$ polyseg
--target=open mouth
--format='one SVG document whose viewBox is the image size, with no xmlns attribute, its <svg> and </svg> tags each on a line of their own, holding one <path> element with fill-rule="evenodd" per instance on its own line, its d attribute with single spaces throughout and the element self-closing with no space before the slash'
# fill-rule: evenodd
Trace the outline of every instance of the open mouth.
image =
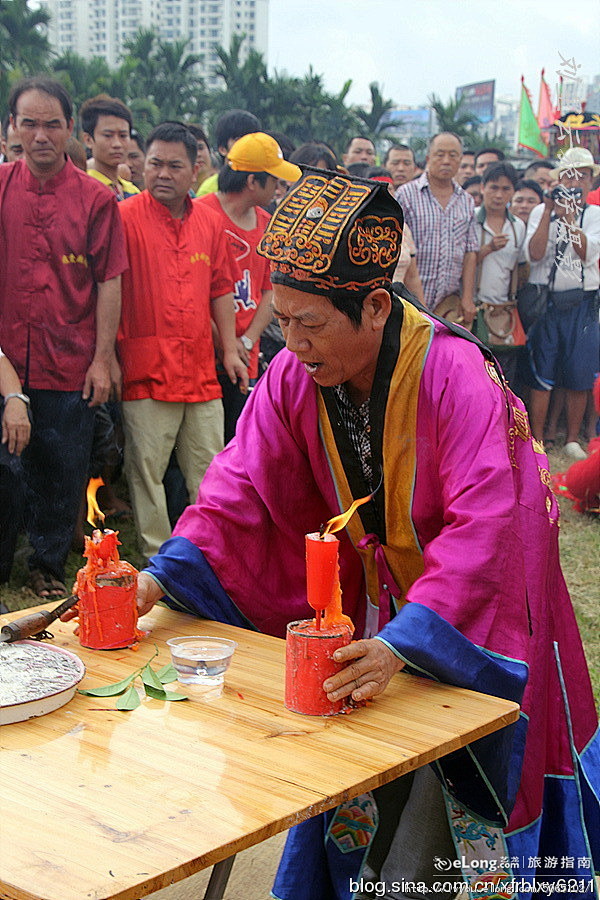
<svg viewBox="0 0 600 900">
<path fill-rule="evenodd" d="M 321 363 L 309 363 L 305 362 L 303 364 L 307 373 L 312 376 L 314 376 L 321 366 Z"/>
</svg>

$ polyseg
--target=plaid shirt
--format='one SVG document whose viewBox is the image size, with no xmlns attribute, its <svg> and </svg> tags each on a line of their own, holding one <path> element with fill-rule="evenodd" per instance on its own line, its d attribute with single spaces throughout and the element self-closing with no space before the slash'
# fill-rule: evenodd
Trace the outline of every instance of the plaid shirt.
<svg viewBox="0 0 600 900">
<path fill-rule="evenodd" d="M 473 199 L 454 182 L 454 192 L 444 209 L 431 192 L 427 171 L 417 179 L 401 186 L 396 193 L 396 198 L 403 208 L 405 219 L 413 235 L 416 247 L 417 266 L 424 290 L 425 304 L 432 310 L 443 298 L 452 293 L 459 293 L 465 252 L 476 252 L 479 248 L 476 230 Z"/>
<path fill-rule="evenodd" d="M 364 401 L 360 407 L 356 407 L 350 399 L 345 384 L 333 386 L 341 418 L 361 465 L 363 475 L 372 492 L 374 488 L 373 482 L 372 455 L 370 437 L 369 408 L 369 400 Z"/>
</svg>

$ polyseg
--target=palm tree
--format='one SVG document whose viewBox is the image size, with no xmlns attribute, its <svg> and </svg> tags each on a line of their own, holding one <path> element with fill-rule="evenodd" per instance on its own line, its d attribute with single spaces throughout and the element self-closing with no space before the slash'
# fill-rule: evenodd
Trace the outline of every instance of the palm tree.
<svg viewBox="0 0 600 900">
<path fill-rule="evenodd" d="M 476 131 L 480 123 L 478 117 L 464 107 L 464 101 L 462 97 L 457 101 L 450 99 L 448 103 L 444 104 L 440 98 L 433 93 L 428 99 L 430 105 L 436 114 L 438 125 L 438 130 L 452 132 L 460 137 L 466 137 Z"/>
<path fill-rule="evenodd" d="M 94 57 L 89 61 L 72 51 L 68 51 L 52 62 L 51 68 L 70 93 L 75 106 L 79 107 L 85 100 L 103 92 L 112 92 L 111 72 L 105 60 L 99 57 Z"/>
<path fill-rule="evenodd" d="M 189 41 L 185 39 L 168 42 L 160 41 L 152 58 L 159 76 L 152 92 L 154 102 L 159 109 L 161 120 L 168 119 L 184 118 L 197 108 L 198 95 L 204 93 L 204 82 L 195 70 L 202 58 L 196 53 L 185 54 Z"/>
<path fill-rule="evenodd" d="M 393 100 L 384 100 L 381 90 L 377 82 L 373 82 L 369 85 L 371 97 L 371 110 L 366 110 L 359 107 L 354 109 L 354 113 L 362 124 L 364 135 L 375 141 L 386 136 L 384 115 L 395 107 Z"/>
<path fill-rule="evenodd" d="M 50 46 L 45 30 L 51 18 L 49 13 L 42 9 L 29 9 L 27 0 L 0 0 L 0 67 L 6 71 L 10 69 L 18 69 L 24 75 L 31 75 L 44 68 L 50 55 Z"/>
</svg>

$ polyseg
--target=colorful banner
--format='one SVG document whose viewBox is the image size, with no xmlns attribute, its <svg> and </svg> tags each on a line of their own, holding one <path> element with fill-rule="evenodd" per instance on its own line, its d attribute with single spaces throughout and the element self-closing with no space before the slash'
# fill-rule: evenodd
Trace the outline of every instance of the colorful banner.
<svg viewBox="0 0 600 900">
<path fill-rule="evenodd" d="M 521 96 L 519 120 L 518 145 L 534 152 L 539 156 L 544 157 L 548 155 L 548 148 L 542 137 L 539 124 L 534 113 L 529 93 L 526 89 L 523 76 L 521 82 Z"/>
</svg>

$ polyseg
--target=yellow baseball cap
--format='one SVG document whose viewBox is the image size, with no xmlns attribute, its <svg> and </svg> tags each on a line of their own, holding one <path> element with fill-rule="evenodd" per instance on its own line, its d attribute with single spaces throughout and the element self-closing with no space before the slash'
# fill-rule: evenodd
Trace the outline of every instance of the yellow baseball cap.
<svg viewBox="0 0 600 900">
<path fill-rule="evenodd" d="M 266 172 L 275 177 L 283 179 L 289 182 L 294 182 L 301 178 L 302 170 L 296 165 L 286 161 L 276 140 L 266 133 L 258 132 L 245 135 L 236 141 L 229 150 L 226 159 L 227 164 L 235 171 L 248 172 Z"/>
</svg>

